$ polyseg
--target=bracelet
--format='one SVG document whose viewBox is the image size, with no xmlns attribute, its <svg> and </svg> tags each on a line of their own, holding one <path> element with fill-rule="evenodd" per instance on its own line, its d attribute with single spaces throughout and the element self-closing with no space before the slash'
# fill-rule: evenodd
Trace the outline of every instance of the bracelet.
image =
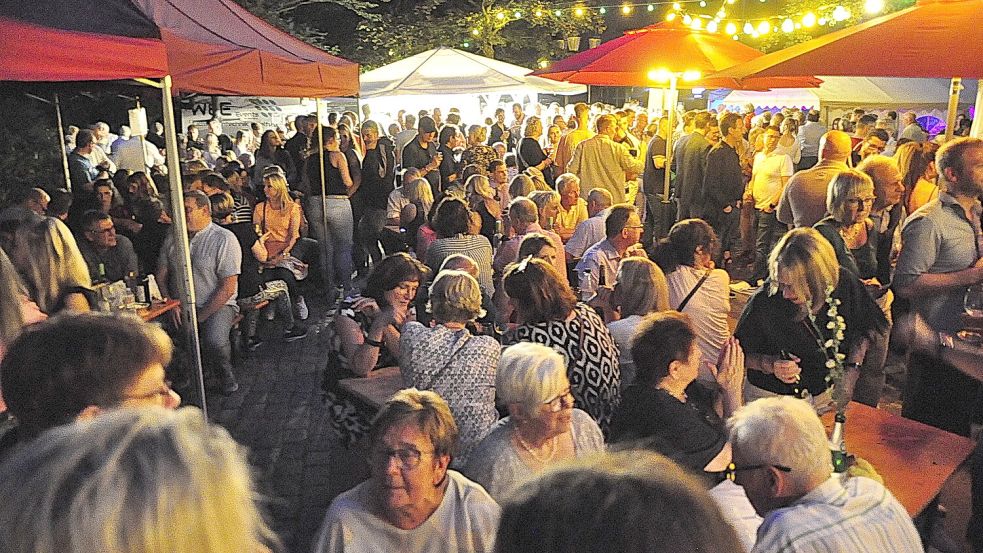
<svg viewBox="0 0 983 553">
<path fill-rule="evenodd" d="M 366 336 L 364 340 L 364 343 L 368 345 L 373 347 L 380 348 L 384 346 L 384 342 L 380 341 L 373 340 Z"/>
</svg>

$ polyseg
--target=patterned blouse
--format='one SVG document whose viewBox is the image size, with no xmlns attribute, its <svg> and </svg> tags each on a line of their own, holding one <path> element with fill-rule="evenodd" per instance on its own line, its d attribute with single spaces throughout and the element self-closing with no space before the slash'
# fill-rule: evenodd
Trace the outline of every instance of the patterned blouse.
<svg viewBox="0 0 983 553">
<path fill-rule="evenodd" d="M 499 158 L 497 152 L 490 146 L 482 144 L 478 144 L 468 147 L 463 153 L 461 159 L 462 168 L 472 164 L 476 165 L 481 175 L 488 176 L 488 166 L 491 161 Z"/>
<path fill-rule="evenodd" d="M 587 305 L 578 303 L 574 309 L 575 316 L 571 319 L 519 325 L 507 338 L 509 343 L 528 342 L 543 344 L 556 350 L 566 358 L 568 375 L 576 407 L 585 411 L 597 422 L 603 432 L 607 433 L 612 414 L 620 402 L 620 368 L 618 347 L 599 315 Z"/>
<path fill-rule="evenodd" d="M 400 366 L 405 386 L 436 392 L 447 401 L 459 428 L 460 437 L 458 454 L 454 461 L 455 466 L 463 466 L 466 462 L 470 451 L 499 419 L 495 406 L 495 381 L 497 365 L 500 355 L 500 346 L 495 339 L 489 336 L 473 336 L 467 329 L 453 330 L 441 325 L 428 328 L 417 322 L 409 322 L 404 325 L 400 343 L 401 356 Z"/>
</svg>

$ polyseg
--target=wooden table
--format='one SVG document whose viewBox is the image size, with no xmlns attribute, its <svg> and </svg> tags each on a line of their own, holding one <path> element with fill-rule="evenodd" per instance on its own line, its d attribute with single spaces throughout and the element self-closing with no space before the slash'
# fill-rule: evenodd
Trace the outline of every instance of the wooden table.
<svg viewBox="0 0 983 553">
<path fill-rule="evenodd" d="M 378 409 L 394 394 L 405 387 L 399 367 L 386 367 L 372 371 L 367 377 L 341 379 L 338 383 L 341 388 L 373 408 Z"/>
<path fill-rule="evenodd" d="M 946 481 L 973 451 L 974 445 L 971 440 L 933 427 L 852 401 L 846 411 L 845 441 L 848 452 L 869 461 L 883 478 L 885 485 L 904 506 L 913 518 L 923 512 L 936 498 Z M 822 418 L 828 432 L 832 428 L 834 412 L 828 412 Z"/>
<path fill-rule="evenodd" d="M 157 318 L 177 308 L 181 305 L 181 301 L 174 299 L 166 299 L 161 302 L 155 302 L 145 308 L 137 309 L 136 314 L 141 317 L 144 321 L 148 322 Z"/>
</svg>

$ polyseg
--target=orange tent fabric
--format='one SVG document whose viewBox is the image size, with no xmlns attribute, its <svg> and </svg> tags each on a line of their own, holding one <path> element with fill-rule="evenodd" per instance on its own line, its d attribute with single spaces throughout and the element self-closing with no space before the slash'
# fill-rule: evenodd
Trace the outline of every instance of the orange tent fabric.
<svg viewBox="0 0 983 553">
<path fill-rule="evenodd" d="M 711 77 L 746 82 L 768 77 L 781 76 L 791 77 L 820 75 L 841 76 L 951 78 L 983 78 L 982 46 L 983 42 L 983 0 L 921 0 L 915 6 L 867 21 L 755 59 L 717 73 Z"/>
<path fill-rule="evenodd" d="M 628 31 L 622 36 L 596 47 L 555 62 L 545 69 L 534 71 L 532 75 L 580 84 L 608 86 L 649 86 L 658 85 L 648 77 L 650 71 L 662 68 L 678 73 L 695 69 L 705 75 L 763 56 L 762 52 L 734 40 L 725 34 L 694 30 L 678 21 L 660 23 L 639 29 Z M 740 83 L 733 79 L 702 80 L 694 83 L 680 83 L 680 86 L 691 86 L 763 89 L 781 87 L 805 87 L 816 86 L 821 82 L 814 78 L 788 79 L 783 77 L 778 79 L 763 79 L 752 82 Z"/>
<path fill-rule="evenodd" d="M 133 4 L 157 24 L 167 50 L 168 63 L 176 91 L 224 95 L 309 97 L 356 96 L 359 88 L 358 64 L 329 54 L 277 29 L 249 12 L 231 0 L 132 0 Z"/>
</svg>

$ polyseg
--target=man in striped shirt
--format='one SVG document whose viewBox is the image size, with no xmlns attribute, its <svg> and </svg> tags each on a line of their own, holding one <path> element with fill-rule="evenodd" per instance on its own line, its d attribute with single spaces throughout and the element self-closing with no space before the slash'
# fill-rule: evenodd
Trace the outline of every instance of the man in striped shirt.
<svg viewBox="0 0 983 553">
<path fill-rule="evenodd" d="M 728 422 L 733 453 L 735 482 L 743 487 L 751 503 L 764 520 L 758 530 L 757 541 L 751 553 L 804 552 L 899 553 L 923 553 L 921 541 L 909 515 L 904 508 L 883 485 L 871 479 L 833 473 L 829 445 L 823 425 L 810 403 L 788 396 L 758 399 L 737 411 Z"/>
</svg>

